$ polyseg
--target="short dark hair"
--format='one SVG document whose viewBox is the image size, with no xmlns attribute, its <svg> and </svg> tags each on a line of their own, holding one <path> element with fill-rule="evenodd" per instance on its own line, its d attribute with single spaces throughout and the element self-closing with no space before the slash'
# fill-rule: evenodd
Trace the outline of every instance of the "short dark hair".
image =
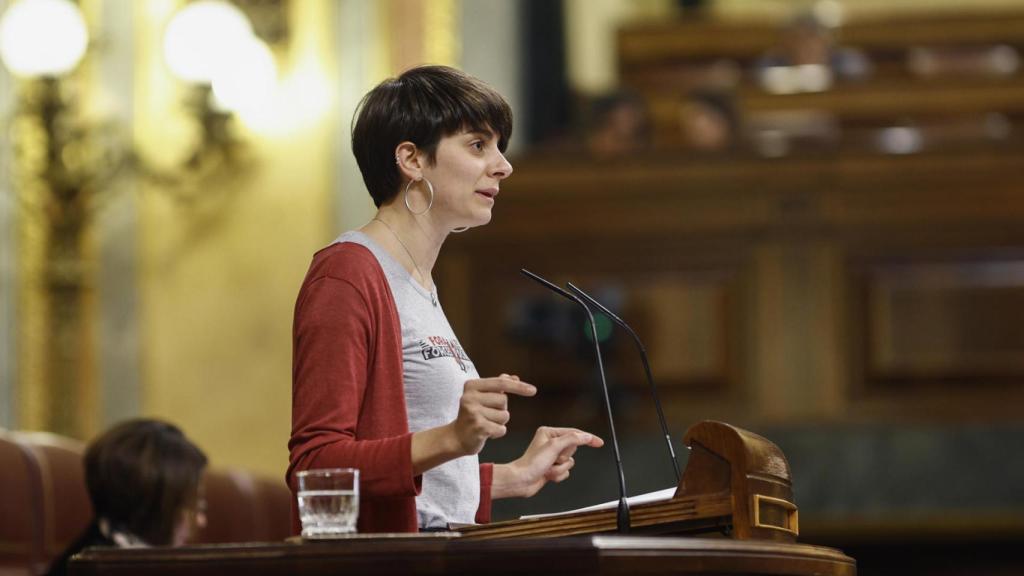
<svg viewBox="0 0 1024 576">
<path fill-rule="evenodd" d="M 504 153 L 511 135 L 513 122 L 511 109 L 502 96 L 485 83 L 456 69 L 444 66 L 422 66 L 408 70 L 396 78 L 385 80 L 364 96 L 358 107 L 352 131 L 353 150 L 365 184 L 377 207 L 389 202 L 397 194 L 401 184 L 401 175 L 395 162 L 394 151 L 401 142 L 410 141 L 427 154 L 428 161 L 432 164 L 436 161 L 436 150 L 441 138 L 463 131 L 491 131 L 498 139 L 498 147 Z"/>
<path fill-rule="evenodd" d="M 85 455 L 85 473 L 88 492 L 97 518 L 103 518 L 110 522 L 113 529 L 127 532 L 152 545 L 169 545 L 182 512 L 197 504 L 202 473 L 207 463 L 206 455 L 185 437 L 179 428 L 166 422 L 150 419 L 134 419 L 114 426 L 89 445 Z"/>
</svg>

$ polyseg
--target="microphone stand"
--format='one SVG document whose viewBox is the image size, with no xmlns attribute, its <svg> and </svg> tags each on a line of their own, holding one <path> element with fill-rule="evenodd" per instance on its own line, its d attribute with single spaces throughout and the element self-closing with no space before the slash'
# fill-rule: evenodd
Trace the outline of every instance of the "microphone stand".
<svg viewBox="0 0 1024 576">
<path fill-rule="evenodd" d="M 673 447 L 660 401 L 650 367 L 647 352 L 634 330 L 623 320 L 591 296 L 576 286 L 572 282 L 568 282 L 566 287 L 613 320 L 616 324 L 628 332 L 633 339 L 641 357 L 646 376 L 657 412 L 660 424 L 672 462 L 677 483 L 681 480 L 681 474 L 677 458 Z"/>
<path fill-rule="evenodd" d="M 574 302 L 583 308 L 588 318 L 590 324 L 602 386 L 608 421 L 618 476 L 620 496 L 617 513 L 617 529 L 621 535 L 629 532 L 631 522 L 626 494 L 625 482 L 619 447 L 615 430 L 609 395 L 596 327 L 593 316 L 590 310 L 580 298 L 567 292 L 554 284 L 525 269 L 520 269 L 523 274 L 552 291 Z"/>
</svg>

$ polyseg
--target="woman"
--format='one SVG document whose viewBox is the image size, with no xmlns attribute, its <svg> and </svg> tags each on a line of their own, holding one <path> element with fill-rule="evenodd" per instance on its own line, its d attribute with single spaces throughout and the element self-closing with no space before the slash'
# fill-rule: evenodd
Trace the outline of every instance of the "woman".
<svg viewBox="0 0 1024 576">
<path fill-rule="evenodd" d="M 180 429 L 169 423 L 148 419 L 136 419 L 119 424 L 102 435 L 87 448 L 84 460 L 86 485 L 95 516 L 80 538 L 69 546 L 51 566 L 49 575 L 66 575 L 68 559 L 89 546 L 136 547 L 153 546 L 182 546 L 190 540 L 194 531 L 205 526 L 205 508 L 201 480 L 207 461 L 203 452 L 186 438 Z"/>
<path fill-rule="evenodd" d="M 293 338 L 293 415 L 288 482 L 295 490 L 294 473 L 310 468 L 353 467 L 361 470 L 360 532 L 392 532 L 446 529 L 450 524 L 488 522 L 491 499 L 535 494 L 546 482 L 567 479 L 577 446 L 603 446 L 602 439 L 574 428 L 540 428 L 522 457 L 509 464 L 479 464 L 477 456 L 488 439 L 504 436 L 509 418 L 507 394 L 533 396 L 537 389 L 511 374 L 481 379 L 452 331 L 438 301 L 431 273 L 447 235 L 488 223 L 501 183 L 513 170 L 503 154 L 512 130 L 512 112 L 503 98 L 482 82 L 449 67 L 425 66 L 379 84 L 361 101 L 353 131 L 353 147 L 365 184 L 379 212 L 361 229 L 346 233 L 315 255 L 296 302 Z"/>
</svg>

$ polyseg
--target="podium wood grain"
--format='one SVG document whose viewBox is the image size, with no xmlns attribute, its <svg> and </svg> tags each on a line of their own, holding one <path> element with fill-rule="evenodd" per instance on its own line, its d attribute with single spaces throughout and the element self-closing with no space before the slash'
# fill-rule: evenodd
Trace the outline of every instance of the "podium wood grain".
<svg viewBox="0 0 1024 576">
<path fill-rule="evenodd" d="M 855 560 L 834 549 L 798 544 L 706 538 L 610 536 L 589 536 L 547 539 L 511 539 L 482 541 L 425 539 L 421 540 L 352 540 L 318 543 L 265 543 L 156 549 L 90 549 L 77 556 L 70 565 L 73 576 L 133 576 L 241 574 L 248 576 L 363 574 L 375 575 L 506 574 L 557 574 L 578 575 L 745 574 L 791 576 L 855 576 Z"/>
</svg>

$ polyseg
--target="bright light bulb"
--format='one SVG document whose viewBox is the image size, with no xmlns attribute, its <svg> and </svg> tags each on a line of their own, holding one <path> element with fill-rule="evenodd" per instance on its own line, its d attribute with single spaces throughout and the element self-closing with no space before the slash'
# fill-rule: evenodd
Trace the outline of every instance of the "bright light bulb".
<svg viewBox="0 0 1024 576">
<path fill-rule="evenodd" d="M 251 24 L 245 14 L 235 6 L 223 0 L 201 0 L 189 4 L 176 14 L 166 28 L 164 38 L 164 54 L 166 62 L 174 75 L 185 82 L 207 84 L 212 83 L 220 70 L 235 65 L 231 58 L 234 47 L 247 42 L 253 35 Z"/>
<path fill-rule="evenodd" d="M 262 41 L 254 36 L 250 36 L 245 40 L 234 45 L 226 45 L 222 47 L 228 60 L 232 62 L 232 66 L 220 69 L 213 78 L 212 89 L 217 104 L 225 109 L 243 114 L 259 111 L 270 105 L 274 98 L 277 80 L 277 71 L 275 59 L 269 47 Z"/>
<path fill-rule="evenodd" d="M 21 0 L 10 6 L 0 21 L 0 57 L 12 74 L 23 77 L 58 76 L 71 71 L 84 56 L 88 42 L 88 35 L 84 19 L 78 7 L 68 0 Z"/>
<path fill-rule="evenodd" d="M 820 0 L 812 6 L 812 12 L 818 21 L 828 28 L 837 28 L 843 24 L 845 17 L 845 9 L 841 2 L 837 0 Z"/>
</svg>

